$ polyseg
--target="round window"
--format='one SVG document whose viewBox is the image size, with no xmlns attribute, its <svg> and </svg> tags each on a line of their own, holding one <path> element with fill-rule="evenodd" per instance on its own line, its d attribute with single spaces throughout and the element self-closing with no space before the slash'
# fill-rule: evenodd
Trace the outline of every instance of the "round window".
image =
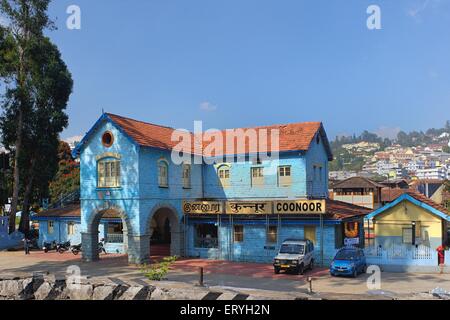
<svg viewBox="0 0 450 320">
<path fill-rule="evenodd" d="M 114 138 L 111 132 L 108 131 L 104 133 L 102 137 L 102 144 L 106 147 L 110 147 L 113 143 L 114 142 Z"/>
</svg>

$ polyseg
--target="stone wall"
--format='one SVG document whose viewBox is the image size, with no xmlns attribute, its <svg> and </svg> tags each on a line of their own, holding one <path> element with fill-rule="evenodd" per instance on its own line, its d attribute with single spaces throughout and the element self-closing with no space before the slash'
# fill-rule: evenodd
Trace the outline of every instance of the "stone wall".
<svg viewBox="0 0 450 320">
<path fill-rule="evenodd" d="M 227 290 L 213 290 L 203 287 L 167 284 L 162 283 L 150 284 L 143 282 L 140 284 L 135 283 L 129 284 L 118 279 L 114 280 L 106 279 L 102 280 L 98 279 L 94 281 L 83 281 L 78 284 L 72 283 L 65 278 L 58 279 L 50 276 L 37 275 L 28 277 L 0 277 L 0 300 L 264 300 L 275 298 L 272 292 L 253 294 L 248 294 L 240 292 Z M 280 296 L 284 299 L 295 299 L 297 296 Z"/>
</svg>

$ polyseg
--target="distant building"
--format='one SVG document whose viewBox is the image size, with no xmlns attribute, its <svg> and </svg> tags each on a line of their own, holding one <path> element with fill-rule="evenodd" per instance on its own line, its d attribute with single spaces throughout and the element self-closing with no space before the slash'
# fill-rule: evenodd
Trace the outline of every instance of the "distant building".
<svg viewBox="0 0 450 320">
<path fill-rule="evenodd" d="M 439 180 L 443 180 L 447 179 L 448 175 L 448 170 L 446 166 L 442 166 L 440 167 L 432 168 L 420 169 L 416 171 L 416 176 L 417 178 L 422 180 L 426 179 Z"/>
<path fill-rule="evenodd" d="M 337 183 L 332 186 L 331 198 L 340 201 L 364 207 L 372 209 L 378 208 L 381 204 L 381 190 L 385 186 L 369 179 L 362 177 L 353 177 Z"/>
</svg>

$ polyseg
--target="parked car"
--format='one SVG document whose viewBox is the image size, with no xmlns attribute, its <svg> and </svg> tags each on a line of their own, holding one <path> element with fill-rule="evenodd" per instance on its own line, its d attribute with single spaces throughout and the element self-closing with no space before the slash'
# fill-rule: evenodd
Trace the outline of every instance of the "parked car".
<svg viewBox="0 0 450 320">
<path fill-rule="evenodd" d="M 283 242 L 277 255 L 274 259 L 273 265 L 275 274 L 278 274 L 282 270 L 295 272 L 297 274 L 303 274 L 306 268 L 312 270 L 314 266 L 314 260 L 313 256 L 314 252 L 314 245 L 310 240 L 288 239 Z"/>
<path fill-rule="evenodd" d="M 347 275 L 351 276 L 356 277 L 361 273 L 365 273 L 367 265 L 366 264 L 366 259 L 363 250 L 359 248 L 349 247 L 340 249 L 336 254 L 331 264 L 330 269 L 330 273 L 332 276 L 343 275 Z"/>
</svg>

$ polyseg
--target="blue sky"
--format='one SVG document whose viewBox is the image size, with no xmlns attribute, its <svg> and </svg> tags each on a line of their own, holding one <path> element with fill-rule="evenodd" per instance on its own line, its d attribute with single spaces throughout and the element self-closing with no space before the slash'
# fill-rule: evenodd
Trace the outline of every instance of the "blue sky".
<svg viewBox="0 0 450 320">
<path fill-rule="evenodd" d="M 102 110 L 172 127 L 192 129 L 194 120 L 203 120 L 205 128 L 227 128 L 306 121 L 323 121 L 330 137 L 344 133 L 358 133 L 365 129 L 386 134 L 398 131 L 441 127 L 450 116 L 450 1 L 444 0 L 291 0 L 276 1 L 256 0 L 194 0 L 190 1 L 160 0 L 58 0 L 52 2 L 50 14 L 57 22 L 58 30 L 48 33 L 60 49 L 73 75 L 75 84 L 69 107 L 70 127 L 62 134 L 64 138 L 84 134 L 100 115 Z M 67 17 L 66 7 L 77 4 L 82 10 L 82 30 L 68 30 L 65 25 Z M 367 7 L 371 4 L 380 5 L 382 15 L 382 30 L 370 30 L 366 27 Z"/>
</svg>

